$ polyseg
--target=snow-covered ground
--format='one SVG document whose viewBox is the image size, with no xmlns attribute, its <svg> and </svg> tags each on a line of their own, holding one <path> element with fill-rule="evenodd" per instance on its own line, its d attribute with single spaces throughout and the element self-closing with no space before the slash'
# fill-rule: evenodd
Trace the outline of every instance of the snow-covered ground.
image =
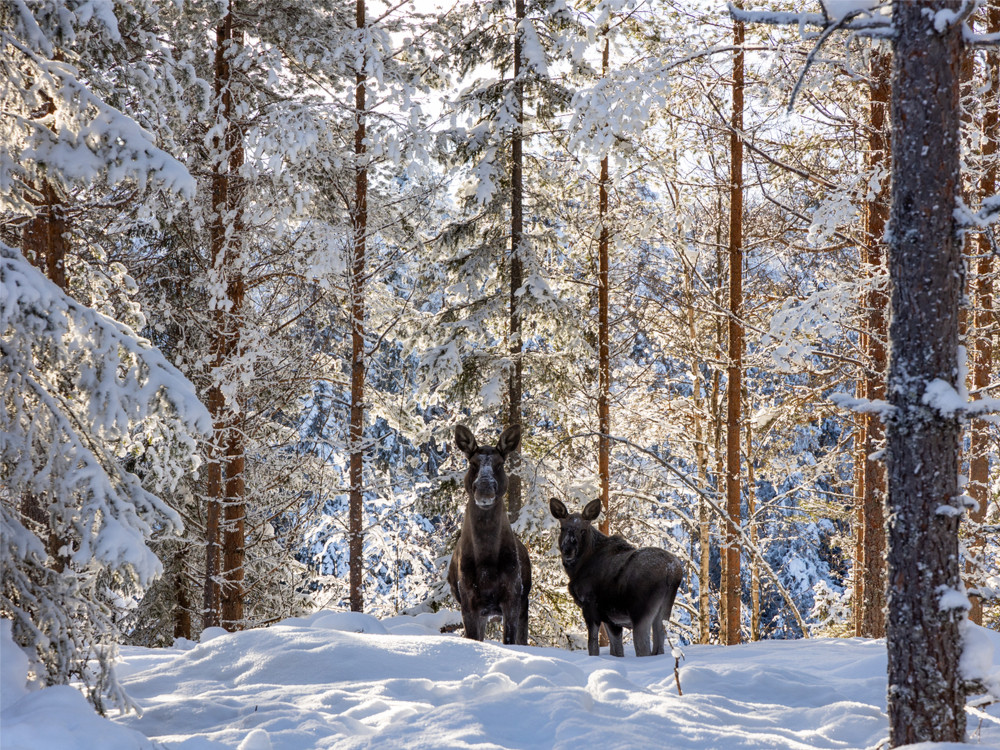
<svg viewBox="0 0 1000 750">
<path fill-rule="evenodd" d="M 679 674 L 683 695 L 678 695 L 671 656 L 637 659 L 627 647 L 625 659 L 548 648 L 510 647 L 436 634 L 445 614 L 380 620 L 353 613 L 321 612 L 264 629 L 232 634 L 209 630 L 201 644 L 182 642 L 169 649 L 124 648 L 121 678 L 144 712 L 101 720 L 73 688 L 24 689 L 26 662 L 9 637 L 9 623 L 2 623 L 2 722 L 0 740 L 3 750 L 152 750 L 159 744 L 180 750 L 305 750 L 313 748 L 478 748 L 597 748 L 607 750 L 669 747 L 678 750 L 875 748 L 887 738 L 885 642 L 860 639 L 823 639 L 763 642 L 734 647 L 688 646 Z M 983 719 L 969 717 L 969 741 L 980 746 L 1000 748 L 1000 706 L 991 706 Z M 1000 634 L 976 628 L 982 642 L 992 642 L 994 666 L 1000 658 Z M 950 745 L 921 745 L 942 750 Z"/>
</svg>

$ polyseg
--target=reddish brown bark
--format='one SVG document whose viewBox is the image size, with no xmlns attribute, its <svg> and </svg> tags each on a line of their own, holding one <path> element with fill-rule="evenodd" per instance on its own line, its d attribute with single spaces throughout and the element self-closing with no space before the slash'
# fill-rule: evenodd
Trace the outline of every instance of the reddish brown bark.
<svg viewBox="0 0 1000 750">
<path fill-rule="evenodd" d="M 972 391 L 985 395 L 984 389 L 989 385 L 992 373 L 993 346 L 989 329 L 994 320 L 993 283 L 993 251 L 988 237 L 984 231 L 979 235 L 977 244 L 978 254 L 975 265 L 972 291 L 973 307 L 972 341 L 970 346 Z M 989 78 L 989 90 L 984 96 L 985 109 L 982 124 L 982 156 L 984 167 L 978 186 L 980 199 L 996 195 L 1000 168 L 1000 53 L 994 48 L 987 52 L 987 74 Z M 984 523 L 989 499 L 989 432 L 982 420 L 972 419 L 970 426 L 968 493 L 978 504 L 969 514 L 974 525 Z M 985 548 L 985 539 L 982 533 L 974 529 L 969 547 L 970 555 L 981 561 Z M 987 33 L 1000 33 L 1000 5 L 994 4 L 989 7 L 987 18 Z M 977 624 L 982 624 L 982 605 L 979 597 L 973 596 L 968 618 Z M 967 560 L 966 574 L 972 577 L 975 573 L 976 560 Z"/>
<path fill-rule="evenodd" d="M 509 349 L 511 360 L 511 368 L 508 380 L 508 399 L 509 405 L 508 424 L 522 424 L 523 370 L 522 314 L 518 293 L 523 283 L 523 262 L 521 256 L 523 240 L 523 104 L 524 88 L 522 79 L 522 42 L 520 26 L 526 15 L 524 0 L 515 0 L 515 19 L 513 61 L 513 95 L 517 123 L 512 135 L 511 150 L 512 159 L 511 176 L 511 240 Z M 522 505 L 522 486 L 519 472 L 520 462 L 518 454 L 510 456 L 508 500 L 508 511 L 511 522 L 517 519 Z"/>
<path fill-rule="evenodd" d="M 65 207 L 57 190 L 47 179 L 43 177 L 38 188 L 39 196 L 30 196 L 28 200 L 34 204 L 35 214 L 24 227 L 22 237 L 22 250 L 27 259 L 63 290 L 67 289 L 66 261 L 69 250 L 69 244 L 66 236 L 68 225 L 65 215 Z M 45 540 L 46 550 L 56 572 L 61 573 L 69 563 L 69 557 L 60 551 L 65 547 L 65 541 L 53 528 L 43 497 L 30 492 L 21 497 L 20 512 L 28 527 L 33 528 L 40 538 Z M 50 103 L 42 112 L 37 113 L 39 117 L 52 114 L 53 108 Z"/>
<path fill-rule="evenodd" d="M 727 377 L 726 504 L 728 520 L 725 537 L 724 554 L 726 558 L 725 577 L 722 594 L 726 600 L 725 613 L 727 620 L 726 643 L 730 645 L 741 643 L 740 557 L 741 549 L 739 539 L 741 487 L 740 464 L 741 396 L 742 390 L 743 316 L 742 266 L 743 262 L 743 178 L 742 174 L 743 146 L 742 140 L 743 118 L 744 56 L 742 48 L 744 37 L 743 22 L 736 20 L 734 24 L 733 95 L 730 166 L 729 255 L 729 339 Z"/>
<path fill-rule="evenodd" d="M 352 353 L 351 358 L 350 459 L 349 475 L 350 481 L 349 505 L 350 603 L 352 611 L 363 611 L 364 603 L 363 575 L 364 567 L 363 532 L 364 405 L 365 383 L 365 309 L 364 305 L 366 256 L 368 171 L 366 161 L 366 78 L 363 69 L 356 72 L 355 101 L 355 202 L 353 216 L 354 239 L 351 278 Z M 366 26 L 366 9 L 364 0 L 356 0 L 356 25 L 359 30 Z"/>
<path fill-rule="evenodd" d="M 244 529 L 245 502 L 244 471 L 244 436 L 237 416 L 239 404 L 228 403 L 219 383 L 214 383 L 208 393 L 207 404 L 214 426 L 206 473 L 206 564 L 203 603 L 203 627 L 220 626 L 233 630 L 243 627 Z M 216 31 L 214 82 L 220 117 L 224 125 L 222 137 L 214 142 L 219 158 L 211 177 L 213 215 L 209 228 L 212 268 L 226 280 L 226 305 L 216 307 L 213 368 L 220 368 L 238 354 L 241 346 L 241 318 L 245 292 L 241 269 L 237 266 L 238 250 L 243 230 L 241 203 L 243 190 L 238 174 L 245 158 L 241 132 L 234 118 L 232 46 L 242 44 L 242 33 L 235 25 L 235 2 L 231 2 Z M 232 230 L 227 236 L 228 222 L 232 222 Z"/>
<path fill-rule="evenodd" d="M 859 622 L 859 635 L 878 638 L 885 636 L 885 608 L 886 590 L 885 567 L 886 531 L 885 511 L 886 477 L 884 461 L 872 458 L 884 439 L 884 427 L 879 415 L 865 414 L 862 448 L 863 472 L 862 520 L 861 616 Z M 890 97 L 890 54 L 879 49 L 877 43 L 872 47 L 869 70 L 869 140 L 866 158 L 869 174 L 890 167 L 890 152 L 886 128 Z M 869 286 L 864 296 L 865 330 L 864 342 L 868 366 L 864 382 L 865 398 L 884 401 L 887 363 L 886 343 L 888 334 L 887 312 L 889 301 L 883 287 Z M 884 238 L 889 211 L 889 180 L 886 176 L 875 195 L 866 202 L 864 215 L 866 244 L 862 249 L 862 270 L 869 283 L 885 275 L 887 261 Z"/>
<path fill-rule="evenodd" d="M 598 468 L 601 484 L 601 499 L 604 512 L 599 528 L 602 533 L 608 534 L 610 530 L 610 389 L 611 382 L 610 369 L 609 292 L 609 259 L 610 233 L 608 223 L 609 198 L 608 194 L 609 176 L 609 160 L 606 154 L 601 161 L 599 189 L 599 216 L 600 230 L 598 248 L 599 258 L 598 281 L 598 351 L 599 369 L 598 411 L 599 423 Z M 602 59 L 603 76 L 607 77 L 609 65 L 609 40 L 606 36 Z"/>
</svg>

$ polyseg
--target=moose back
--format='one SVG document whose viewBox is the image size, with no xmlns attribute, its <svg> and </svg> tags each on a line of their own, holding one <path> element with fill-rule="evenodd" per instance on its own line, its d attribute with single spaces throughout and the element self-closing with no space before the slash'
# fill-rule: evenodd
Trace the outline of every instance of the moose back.
<svg viewBox="0 0 1000 750">
<path fill-rule="evenodd" d="M 588 629 L 588 653 L 599 655 L 598 633 L 602 621 L 607 629 L 611 655 L 623 656 L 622 627 L 631 627 L 637 657 L 664 653 L 665 621 L 669 619 L 676 594 L 682 578 L 682 564 L 675 556 L 663 549 L 635 547 L 619 536 L 606 536 L 591 525 L 601 512 L 601 500 L 591 501 L 580 513 L 570 513 L 562 502 L 554 498 L 550 500 L 550 512 L 560 523 L 559 546 L 563 564 L 569 578 L 569 591 L 582 611 Z"/>
<path fill-rule="evenodd" d="M 496 446 L 479 446 L 471 430 L 460 424 L 455 431 L 456 444 L 469 460 L 464 482 L 468 498 L 461 532 L 449 566 L 448 579 L 453 596 L 460 606 L 466 637 L 482 641 L 488 619 L 497 616 L 503 617 L 503 643 L 526 645 L 528 626 L 528 600 L 531 584 L 530 561 L 526 547 L 515 535 L 510 525 L 504 501 L 508 483 L 504 467 L 505 458 L 517 449 L 521 438 L 520 425 L 509 426 L 501 433 Z"/>
</svg>

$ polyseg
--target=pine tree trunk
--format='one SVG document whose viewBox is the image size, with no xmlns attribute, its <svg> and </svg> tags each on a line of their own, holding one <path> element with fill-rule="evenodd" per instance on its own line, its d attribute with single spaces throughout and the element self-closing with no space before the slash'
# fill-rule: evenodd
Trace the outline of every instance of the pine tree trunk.
<svg viewBox="0 0 1000 750">
<path fill-rule="evenodd" d="M 228 403 L 219 383 L 214 383 L 209 390 L 207 404 L 214 426 L 206 473 L 206 563 L 203 605 L 203 627 L 222 626 L 233 631 L 243 626 L 244 530 L 245 505 L 244 468 L 244 437 L 238 418 L 238 404 Z M 220 368 L 239 354 L 245 289 L 239 261 L 239 246 L 243 234 L 242 207 L 243 193 L 239 173 L 244 161 L 242 134 L 234 121 L 235 112 L 233 92 L 232 48 L 242 44 L 242 32 L 235 28 L 235 2 L 230 2 L 227 13 L 216 30 L 214 84 L 224 133 L 213 145 L 218 158 L 211 177 L 213 217 L 209 226 L 212 268 L 225 282 L 226 305 L 217 306 L 214 319 L 214 368 Z"/>
<path fill-rule="evenodd" d="M 885 635 L 885 546 L 886 542 L 885 507 L 886 478 L 884 461 L 871 459 L 884 437 L 884 427 L 879 415 L 864 414 L 865 423 L 863 447 L 864 475 L 862 511 L 863 515 L 863 548 L 860 635 L 879 639 Z M 869 138 L 867 158 L 869 171 L 889 167 L 889 154 L 886 127 L 890 97 L 890 54 L 879 49 L 877 41 L 872 47 L 870 63 Z M 884 401 L 887 354 L 885 344 L 889 332 L 886 314 L 889 300 L 884 290 L 869 287 L 865 295 L 865 344 L 869 368 L 865 374 L 865 398 Z M 865 206 L 865 228 L 866 246 L 862 249 L 864 274 L 870 280 L 885 273 L 886 258 L 884 236 L 888 213 L 888 180 L 883 180 L 878 192 Z"/>
<path fill-rule="evenodd" d="M 855 419 L 856 439 L 853 490 L 855 540 L 853 561 L 852 622 L 854 635 L 860 637 L 862 633 L 864 590 L 864 550 L 865 520 L 864 510 L 866 450 L 867 440 L 866 436 L 868 420 L 865 414 L 856 414 Z M 859 376 L 856 389 L 856 397 L 865 398 L 865 377 Z M 864 351 L 867 346 L 865 332 L 861 331 L 859 338 L 859 345 Z"/>
<path fill-rule="evenodd" d="M 959 68 L 963 48 L 961 24 L 947 23 L 939 32 L 934 25 L 936 10 L 958 11 L 960 0 L 942 0 L 932 3 L 895 3 L 893 9 L 892 138 L 892 199 L 889 265 L 892 284 L 891 351 L 888 392 L 893 411 L 888 422 L 889 533 L 887 646 L 888 650 L 890 744 L 894 747 L 917 742 L 962 742 L 965 732 L 964 692 L 958 670 L 961 647 L 959 628 L 965 609 L 955 605 L 962 587 L 958 550 L 957 457 L 961 427 L 957 416 L 924 401 L 930 385 L 938 380 L 956 389 L 959 303 L 963 288 L 961 252 L 953 210 L 960 190 L 958 112 Z"/>
<path fill-rule="evenodd" d="M 62 290 L 67 291 L 66 260 L 69 248 L 65 235 L 68 230 L 64 206 L 58 192 L 48 179 L 42 178 L 38 189 L 41 199 L 29 196 L 28 200 L 34 204 L 36 213 L 24 227 L 22 238 L 22 247 L 24 256 Z M 20 500 L 20 512 L 28 528 L 33 528 L 41 539 L 45 539 L 46 551 L 51 559 L 53 571 L 61 574 L 69 563 L 68 556 L 59 552 L 65 548 L 65 542 L 54 530 L 42 497 L 32 492 L 26 492 Z M 40 116 L 50 116 L 55 109 L 47 99 L 49 105 L 41 111 Z"/>
<path fill-rule="evenodd" d="M 518 294 L 523 282 L 523 265 L 521 256 L 523 240 L 523 112 L 522 51 L 521 24 L 526 14 L 524 0 L 515 0 L 515 18 L 513 64 L 513 92 L 517 123 L 512 135 L 511 200 L 511 240 L 509 349 L 511 360 L 511 368 L 508 384 L 508 395 L 509 407 L 508 424 L 520 424 L 522 419 L 523 368 L 522 355 L 522 317 Z M 511 521 L 517 520 L 522 504 L 522 492 L 519 455 L 514 454 L 510 460 L 508 495 L 508 513 Z"/>
<path fill-rule="evenodd" d="M 749 421 L 746 427 L 746 456 L 748 487 L 748 528 L 751 545 L 756 549 L 758 544 L 758 531 L 755 517 L 756 511 L 756 496 L 752 444 L 752 428 Z M 761 637 L 761 617 L 760 584 L 761 574 L 759 557 L 752 555 L 750 562 L 751 572 L 750 583 L 751 615 L 750 619 L 751 641 L 759 641 Z"/>
<path fill-rule="evenodd" d="M 363 460 L 365 366 L 365 337 L 364 280 L 366 255 L 368 171 L 366 161 L 366 122 L 365 118 L 366 96 L 365 74 L 363 69 L 356 72 L 355 107 L 356 126 L 355 131 L 356 183 L 355 187 L 354 242 L 351 277 L 352 346 L 350 432 L 350 486 L 349 503 L 350 603 L 352 611 L 363 611 L 364 602 L 363 579 Z M 358 0 L 356 4 L 356 23 L 359 30 L 365 28 L 365 1 Z"/>
<path fill-rule="evenodd" d="M 599 526 L 602 533 L 608 534 L 610 530 L 610 383 L 609 276 L 609 251 L 610 239 L 608 210 L 609 160 L 606 154 L 601 162 L 599 190 L 599 221 L 600 225 L 599 246 L 598 299 L 599 380 L 598 407 L 599 426 L 598 467 L 601 484 L 601 498 L 604 514 Z M 609 40 L 606 35 L 603 53 L 603 75 L 607 79 L 609 64 Z"/>
<path fill-rule="evenodd" d="M 740 549 L 739 536 L 741 488 L 740 467 L 740 440 L 743 330 L 742 273 L 743 254 L 742 241 L 742 218 L 743 196 L 742 173 L 743 87 L 743 50 L 744 29 L 741 21 L 734 21 L 733 92 L 730 174 L 729 249 L 729 337 L 727 379 L 727 425 L 726 490 L 728 519 L 724 553 L 726 557 L 725 580 L 723 586 L 723 595 L 726 600 L 726 645 L 733 645 L 741 642 L 740 571 Z"/>
<path fill-rule="evenodd" d="M 972 390 L 984 396 L 991 379 L 993 350 L 990 328 L 993 324 L 993 251 L 986 231 L 978 235 L 978 250 L 972 294 L 974 308 L 972 332 L 974 339 L 971 344 L 971 368 Z M 978 188 L 980 200 L 996 194 L 1000 167 L 1000 53 L 994 48 L 987 51 L 987 74 L 989 78 L 989 91 L 985 94 L 981 150 L 984 166 Z M 990 436 L 985 423 L 978 419 L 972 419 L 969 428 L 969 472 L 968 493 L 978 504 L 970 513 L 970 520 L 976 525 L 984 523 L 989 499 L 989 448 Z M 983 534 L 974 527 L 969 549 L 970 556 L 975 559 L 966 562 L 966 573 L 974 582 L 976 574 L 976 564 L 982 564 L 986 541 Z M 1000 5 L 995 4 L 989 7 L 987 18 L 987 33 L 1000 33 Z M 974 623 L 982 625 L 982 604 L 979 596 L 972 596 L 968 617 Z"/>
<path fill-rule="evenodd" d="M 190 550 L 188 544 L 181 543 L 174 554 L 172 563 L 174 587 L 174 600 L 175 604 L 173 612 L 174 621 L 173 634 L 174 639 L 183 638 L 190 640 L 192 636 L 191 602 L 188 585 L 186 564 Z"/>
</svg>

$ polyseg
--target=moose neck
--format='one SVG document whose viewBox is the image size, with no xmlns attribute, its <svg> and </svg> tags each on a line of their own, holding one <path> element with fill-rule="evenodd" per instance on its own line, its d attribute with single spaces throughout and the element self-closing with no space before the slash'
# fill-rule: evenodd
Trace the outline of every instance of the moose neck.
<svg viewBox="0 0 1000 750">
<path fill-rule="evenodd" d="M 484 508 L 476 504 L 474 497 L 470 495 L 467 504 L 463 525 L 470 530 L 469 537 L 474 546 L 477 558 L 494 557 L 501 547 L 505 536 L 505 531 L 511 529 L 505 509 L 505 504 L 502 496 L 497 497 L 492 505 Z"/>
</svg>

